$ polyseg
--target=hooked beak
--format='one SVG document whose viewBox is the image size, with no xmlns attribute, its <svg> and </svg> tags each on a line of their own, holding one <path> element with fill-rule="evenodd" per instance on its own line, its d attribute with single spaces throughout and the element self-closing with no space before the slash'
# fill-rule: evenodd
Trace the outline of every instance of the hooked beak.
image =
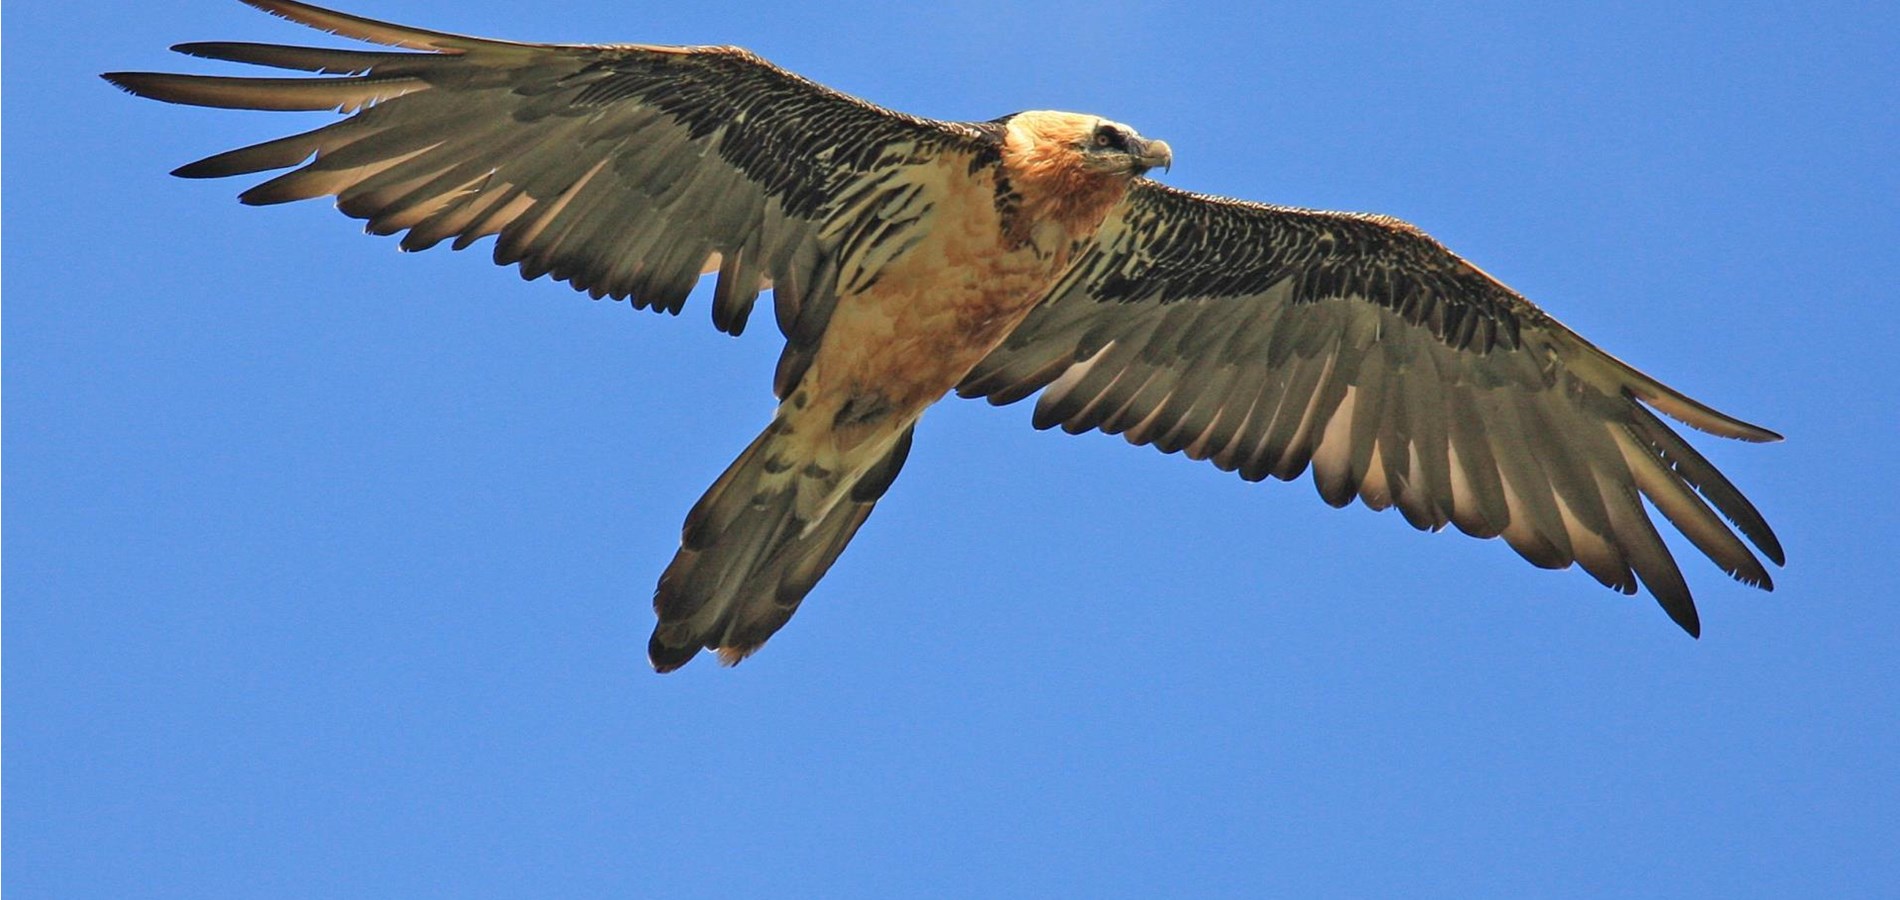
<svg viewBox="0 0 1900 900">
<path fill-rule="evenodd" d="M 1154 168 L 1158 167 L 1166 171 L 1171 167 L 1172 157 L 1171 149 L 1165 141 L 1144 139 L 1137 142 L 1130 150 L 1135 159 L 1135 174 L 1141 175 Z"/>
</svg>

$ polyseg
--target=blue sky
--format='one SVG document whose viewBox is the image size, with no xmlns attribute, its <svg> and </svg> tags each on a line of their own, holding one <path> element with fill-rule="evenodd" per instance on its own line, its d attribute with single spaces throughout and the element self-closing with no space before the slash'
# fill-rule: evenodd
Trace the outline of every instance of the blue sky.
<svg viewBox="0 0 1900 900">
<path fill-rule="evenodd" d="M 11 4 L 5 46 L 4 874 L 20 896 L 632 896 L 1879 895 L 1900 879 L 1896 459 L 1896 20 L 1886 5 L 1183 6 L 1107 2 L 913 8 L 887 3 L 370 2 L 350 10 L 429 27 L 520 39 L 742 44 L 817 80 L 915 114 L 974 120 L 1035 106 L 1096 111 L 1173 144 L 1173 185 L 1250 199 L 1394 214 L 1419 224 L 1607 349 L 1710 404 L 1789 435 L 1777 446 L 1697 439 L 1778 528 L 1791 560 L 1772 595 L 1735 585 L 1676 541 L 1703 613 L 1704 639 L 1685 638 L 1652 603 L 1524 564 L 1499 542 L 1413 532 L 1396 514 L 1325 508 L 1307 481 L 1256 485 L 1110 438 L 1033 432 L 1028 409 L 951 400 L 927 415 L 903 478 L 789 628 L 744 666 L 653 676 L 643 658 L 651 591 L 691 503 L 770 414 L 771 329 L 733 340 L 713 332 L 701 297 L 678 319 L 642 314 L 490 267 L 484 250 L 403 255 L 318 202 L 251 210 L 232 201 L 241 184 L 168 179 L 173 165 L 321 122 L 324 117 L 190 110 L 126 98 L 93 76 L 114 69 L 207 68 L 163 51 L 184 40 L 307 41 L 319 36 L 231 3 L 28 2 Z"/>
</svg>

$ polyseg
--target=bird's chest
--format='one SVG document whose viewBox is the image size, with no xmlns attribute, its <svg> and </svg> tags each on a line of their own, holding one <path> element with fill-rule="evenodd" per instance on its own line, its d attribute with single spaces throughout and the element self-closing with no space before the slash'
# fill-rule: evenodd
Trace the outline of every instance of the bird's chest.
<svg viewBox="0 0 1900 900">
<path fill-rule="evenodd" d="M 1017 326 L 1074 257 L 1078 242 L 1056 223 L 1035 224 L 1013 236 L 989 194 L 974 186 L 939 200 L 928 231 L 900 257 L 887 263 L 864 289 L 842 295 L 814 364 L 823 379 L 852 391 L 878 390 L 899 407 L 922 408 L 950 389 Z"/>
</svg>

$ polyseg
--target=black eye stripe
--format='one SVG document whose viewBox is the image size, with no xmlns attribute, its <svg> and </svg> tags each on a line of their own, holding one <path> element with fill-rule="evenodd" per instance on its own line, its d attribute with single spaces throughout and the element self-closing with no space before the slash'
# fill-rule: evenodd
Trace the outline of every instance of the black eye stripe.
<svg viewBox="0 0 1900 900">
<path fill-rule="evenodd" d="M 1104 125 L 1099 127 L 1094 134 L 1093 141 L 1095 146 L 1120 150 L 1126 149 L 1126 135 L 1117 127 Z"/>
</svg>

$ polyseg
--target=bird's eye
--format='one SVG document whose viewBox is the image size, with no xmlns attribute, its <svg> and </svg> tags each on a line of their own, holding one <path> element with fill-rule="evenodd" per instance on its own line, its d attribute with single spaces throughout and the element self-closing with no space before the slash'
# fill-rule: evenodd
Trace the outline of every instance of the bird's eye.
<svg viewBox="0 0 1900 900">
<path fill-rule="evenodd" d="M 1125 142 L 1124 136 L 1118 129 L 1108 126 L 1103 126 L 1096 131 L 1093 138 L 1093 145 L 1099 148 L 1121 148 Z"/>
</svg>

